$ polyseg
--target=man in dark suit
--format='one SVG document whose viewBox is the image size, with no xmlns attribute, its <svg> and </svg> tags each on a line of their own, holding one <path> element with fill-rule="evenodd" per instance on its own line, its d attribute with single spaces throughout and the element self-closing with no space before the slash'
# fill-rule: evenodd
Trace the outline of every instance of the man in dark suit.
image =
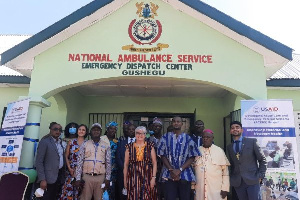
<svg viewBox="0 0 300 200">
<path fill-rule="evenodd" d="M 126 150 L 125 145 L 130 143 L 135 142 L 135 129 L 136 127 L 132 124 L 131 123 L 128 127 L 126 137 L 119 139 L 117 146 L 116 157 L 116 161 L 118 172 L 117 178 L 118 177 L 124 177 L 123 172 L 124 166 L 125 152 Z M 124 200 L 127 199 L 127 196 L 122 194 L 122 191 L 124 187 L 124 182 L 123 178 L 118 178 L 117 181 L 117 188 L 118 192 L 117 193 L 119 197 L 120 200 Z"/>
<path fill-rule="evenodd" d="M 256 138 L 247 138 L 242 136 L 243 131 L 241 122 L 235 121 L 230 123 L 230 132 L 233 138 L 233 143 L 228 145 L 227 148 L 228 157 L 231 165 L 230 172 L 230 184 L 234 187 L 237 194 L 240 200 L 259 200 L 260 181 L 264 178 L 266 170 L 266 159 L 257 142 Z"/>
<path fill-rule="evenodd" d="M 61 184 L 63 183 L 64 165 L 64 151 L 62 141 L 59 137 L 62 131 L 62 126 L 53 121 L 49 126 L 50 132 L 48 136 L 43 138 L 40 142 L 37 150 L 36 163 L 36 168 L 38 177 L 37 182 L 39 183 L 39 187 L 45 190 L 43 197 L 44 200 L 56 200 L 59 192 L 61 188 Z"/>
</svg>

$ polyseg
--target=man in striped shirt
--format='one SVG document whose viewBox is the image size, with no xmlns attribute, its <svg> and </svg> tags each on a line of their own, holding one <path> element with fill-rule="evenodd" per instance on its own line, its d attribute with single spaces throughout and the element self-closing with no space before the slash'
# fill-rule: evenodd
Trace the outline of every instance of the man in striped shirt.
<svg viewBox="0 0 300 200">
<path fill-rule="evenodd" d="M 191 188 L 191 182 L 196 181 L 194 173 L 191 164 L 193 163 L 195 156 L 201 156 L 196 144 L 188 134 L 182 132 L 181 129 L 183 124 L 182 121 L 182 117 L 177 116 L 172 119 L 172 123 L 174 130 L 171 132 L 164 134 L 160 141 L 158 145 L 158 155 L 160 155 L 163 162 L 164 166 L 162 173 L 162 177 L 165 181 L 165 189 L 164 187 L 165 195 L 165 200 L 174 200 L 178 195 L 180 200 L 190 200 Z"/>
</svg>

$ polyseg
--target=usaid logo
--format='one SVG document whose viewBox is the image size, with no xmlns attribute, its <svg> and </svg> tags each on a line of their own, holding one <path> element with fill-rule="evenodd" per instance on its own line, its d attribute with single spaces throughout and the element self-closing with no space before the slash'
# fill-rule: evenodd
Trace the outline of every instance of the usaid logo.
<svg viewBox="0 0 300 200">
<path fill-rule="evenodd" d="M 259 113 L 260 111 L 259 112 L 259 107 L 254 107 L 253 112 L 255 113 Z"/>
<path fill-rule="evenodd" d="M 12 109 L 12 113 L 19 112 L 21 112 L 23 109 L 23 107 L 17 107 L 19 108 L 14 108 Z"/>
<path fill-rule="evenodd" d="M 276 112 L 280 109 L 277 107 L 254 107 L 253 110 L 254 113 L 267 112 Z"/>
</svg>

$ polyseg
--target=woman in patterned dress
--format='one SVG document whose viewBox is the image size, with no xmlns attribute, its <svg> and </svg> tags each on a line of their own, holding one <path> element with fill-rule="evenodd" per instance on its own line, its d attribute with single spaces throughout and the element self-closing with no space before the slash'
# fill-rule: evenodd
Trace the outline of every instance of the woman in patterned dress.
<svg viewBox="0 0 300 200">
<path fill-rule="evenodd" d="M 133 143 L 127 144 L 126 147 L 124 166 L 124 186 L 127 191 L 127 200 L 157 200 L 157 196 L 156 192 L 155 183 L 157 168 L 156 154 L 155 152 L 154 143 L 145 141 L 147 131 L 145 127 L 140 126 L 135 129 L 135 133 L 136 141 Z"/>
<path fill-rule="evenodd" d="M 88 132 L 87 127 L 87 126 L 83 124 L 78 126 L 78 130 L 76 134 L 77 138 L 70 140 L 67 145 L 65 154 L 66 160 L 66 164 L 68 169 L 66 172 L 66 179 L 62 189 L 61 197 L 58 199 L 63 200 L 77 200 L 79 196 L 78 195 L 79 192 L 73 183 L 73 180 L 75 180 L 75 173 L 80 146 L 83 144 Z"/>
</svg>

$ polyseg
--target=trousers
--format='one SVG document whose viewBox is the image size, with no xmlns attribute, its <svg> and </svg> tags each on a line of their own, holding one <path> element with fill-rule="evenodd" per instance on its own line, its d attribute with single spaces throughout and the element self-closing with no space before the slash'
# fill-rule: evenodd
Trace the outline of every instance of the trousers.
<svg viewBox="0 0 300 200">
<path fill-rule="evenodd" d="M 191 183 L 192 182 L 183 180 L 175 181 L 169 179 L 169 180 L 164 183 L 164 194 L 165 200 L 175 200 L 178 196 L 180 200 L 190 200 L 191 190 Z"/>
<path fill-rule="evenodd" d="M 83 179 L 85 183 L 84 184 L 83 190 L 80 196 L 80 200 L 91 200 L 93 196 L 94 200 L 98 199 L 102 199 L 103 190 L 101 187 L 101 186 L 104 182 L 105 176 L 105 174 L 94 176 L 86 174 L 83 174 L 82 180 Z"/>
</svg>

